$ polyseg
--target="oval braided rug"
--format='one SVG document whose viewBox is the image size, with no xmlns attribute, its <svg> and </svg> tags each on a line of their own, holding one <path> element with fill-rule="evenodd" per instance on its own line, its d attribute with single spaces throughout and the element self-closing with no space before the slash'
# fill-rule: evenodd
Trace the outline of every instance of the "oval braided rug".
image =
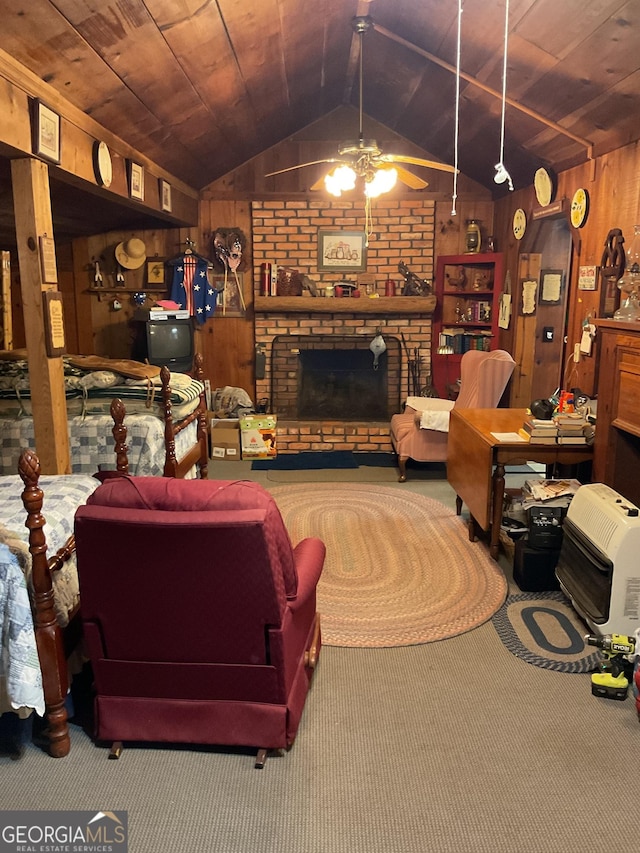
<svg viewBox="0 0 640 853">
<path fill-rule="evenodd" d="M 442 503 L 399 488 L 339 483 L 317 483 L 270 487 L 282 514 L 294 545 L 306 536 L 319 536 L 326 544 L 327 556 L 317 592 L 323 640 L 327 645 L 349 647 L 387 647 L 419 644 L 444 639 L 469 631 L 489 620 L 505 600 L 507 589 L 505 577 L 482 543 L 469 543 L 467 525 Z"/>
</svg>

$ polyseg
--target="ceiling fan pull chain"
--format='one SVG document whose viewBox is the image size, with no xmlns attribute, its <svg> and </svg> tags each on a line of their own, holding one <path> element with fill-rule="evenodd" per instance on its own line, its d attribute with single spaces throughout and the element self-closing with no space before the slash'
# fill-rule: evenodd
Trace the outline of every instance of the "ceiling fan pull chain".
<svg viewBox="0 0 640 853">
<path fill-rule="evenodd" d="M 461 56 L 461 23 L 463 7 L 463 0 L 458 0 L 458 18 L 457 37 L 456 60 L 456 84 L 455 107 L 454 146 L 454 164 L 453 181 L 452 204 L 451 216 L 457 215 L 456 205 L 457 197 L 458 170 L 459 152 L 459 118 L 460 96 L 460 78 Z"/>
</svg>

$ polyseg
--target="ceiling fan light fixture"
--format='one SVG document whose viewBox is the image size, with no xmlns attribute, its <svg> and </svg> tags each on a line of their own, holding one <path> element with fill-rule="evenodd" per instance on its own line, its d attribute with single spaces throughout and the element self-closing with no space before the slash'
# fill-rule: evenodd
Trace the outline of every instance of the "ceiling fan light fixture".
<svg viewBox="0 0 640 853">
<path fill-rule="evenodd" d="M 344 192 L 354 189 L 356 184 L 356 173 L 352 168 L 346 165 L 341 165 L 329 171 L 324 180 L 327 191 L 332 195 L 339 197 Z"/>
<path fill-rule="evenodd" d="M 364 191 L 366 196 L 370 198 L 375 198 L 389 191 L 395 186 L 398 177 L 398 173 L 396 169 L 391 167 L 377 169 L 370 178 L 365 178 L 365 184 Z"/>
</svg>

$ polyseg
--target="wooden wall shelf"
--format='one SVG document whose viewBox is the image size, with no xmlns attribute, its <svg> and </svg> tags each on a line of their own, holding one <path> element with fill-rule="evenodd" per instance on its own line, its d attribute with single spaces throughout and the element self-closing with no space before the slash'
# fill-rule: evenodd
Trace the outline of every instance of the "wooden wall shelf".
<svg viewBox="0 0 640 853">
<path fill-rule="evenodd" d="M 339 313 L 393 315 L 431 315 L 435 309 L 436 301 L 435 296 L 415 297 L 381 297 L 377 298 L 363 297 L 358 298 L 346 297 L 272 297 L 256 296 L 254 300 L 254 309 L 256 313 L 264 314 L 279 313 L 317 313 L 334 314 Z"/>
</svg>

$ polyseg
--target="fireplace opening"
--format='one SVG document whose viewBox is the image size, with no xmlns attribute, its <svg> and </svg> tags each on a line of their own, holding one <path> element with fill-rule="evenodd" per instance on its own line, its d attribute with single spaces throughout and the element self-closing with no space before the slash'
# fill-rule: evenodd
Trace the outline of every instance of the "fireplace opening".
<svg viewBox="0 0 640 853">
<path fill-rule="evenodd" d="M 387 403 L 387 361 L 386 352 L 379 357 L 377 369 L 373 368 L 373 355 L 369 350 L 313 350 L 300 352 L 299 388 L 297 398 L 297 417 L 301 419 L 323 417 L 333 419 L 356 420 L 371 419 L 375 420 L 388 418 Z"/>
<path fill-rule="evenodd" d="M 374 354 L 369 348 L 373 337 L 328 335 L 286 335 L 274 337 L 271 354 L 272 410 L 284 419 L 367 421 L 389 420 L 392 415 L 399 410 L 401 358 L 400 342 L 393 336 L 385 337 L 386 351 L 379 356 L 377 369 L 374 365 Z"/>
</svg>

